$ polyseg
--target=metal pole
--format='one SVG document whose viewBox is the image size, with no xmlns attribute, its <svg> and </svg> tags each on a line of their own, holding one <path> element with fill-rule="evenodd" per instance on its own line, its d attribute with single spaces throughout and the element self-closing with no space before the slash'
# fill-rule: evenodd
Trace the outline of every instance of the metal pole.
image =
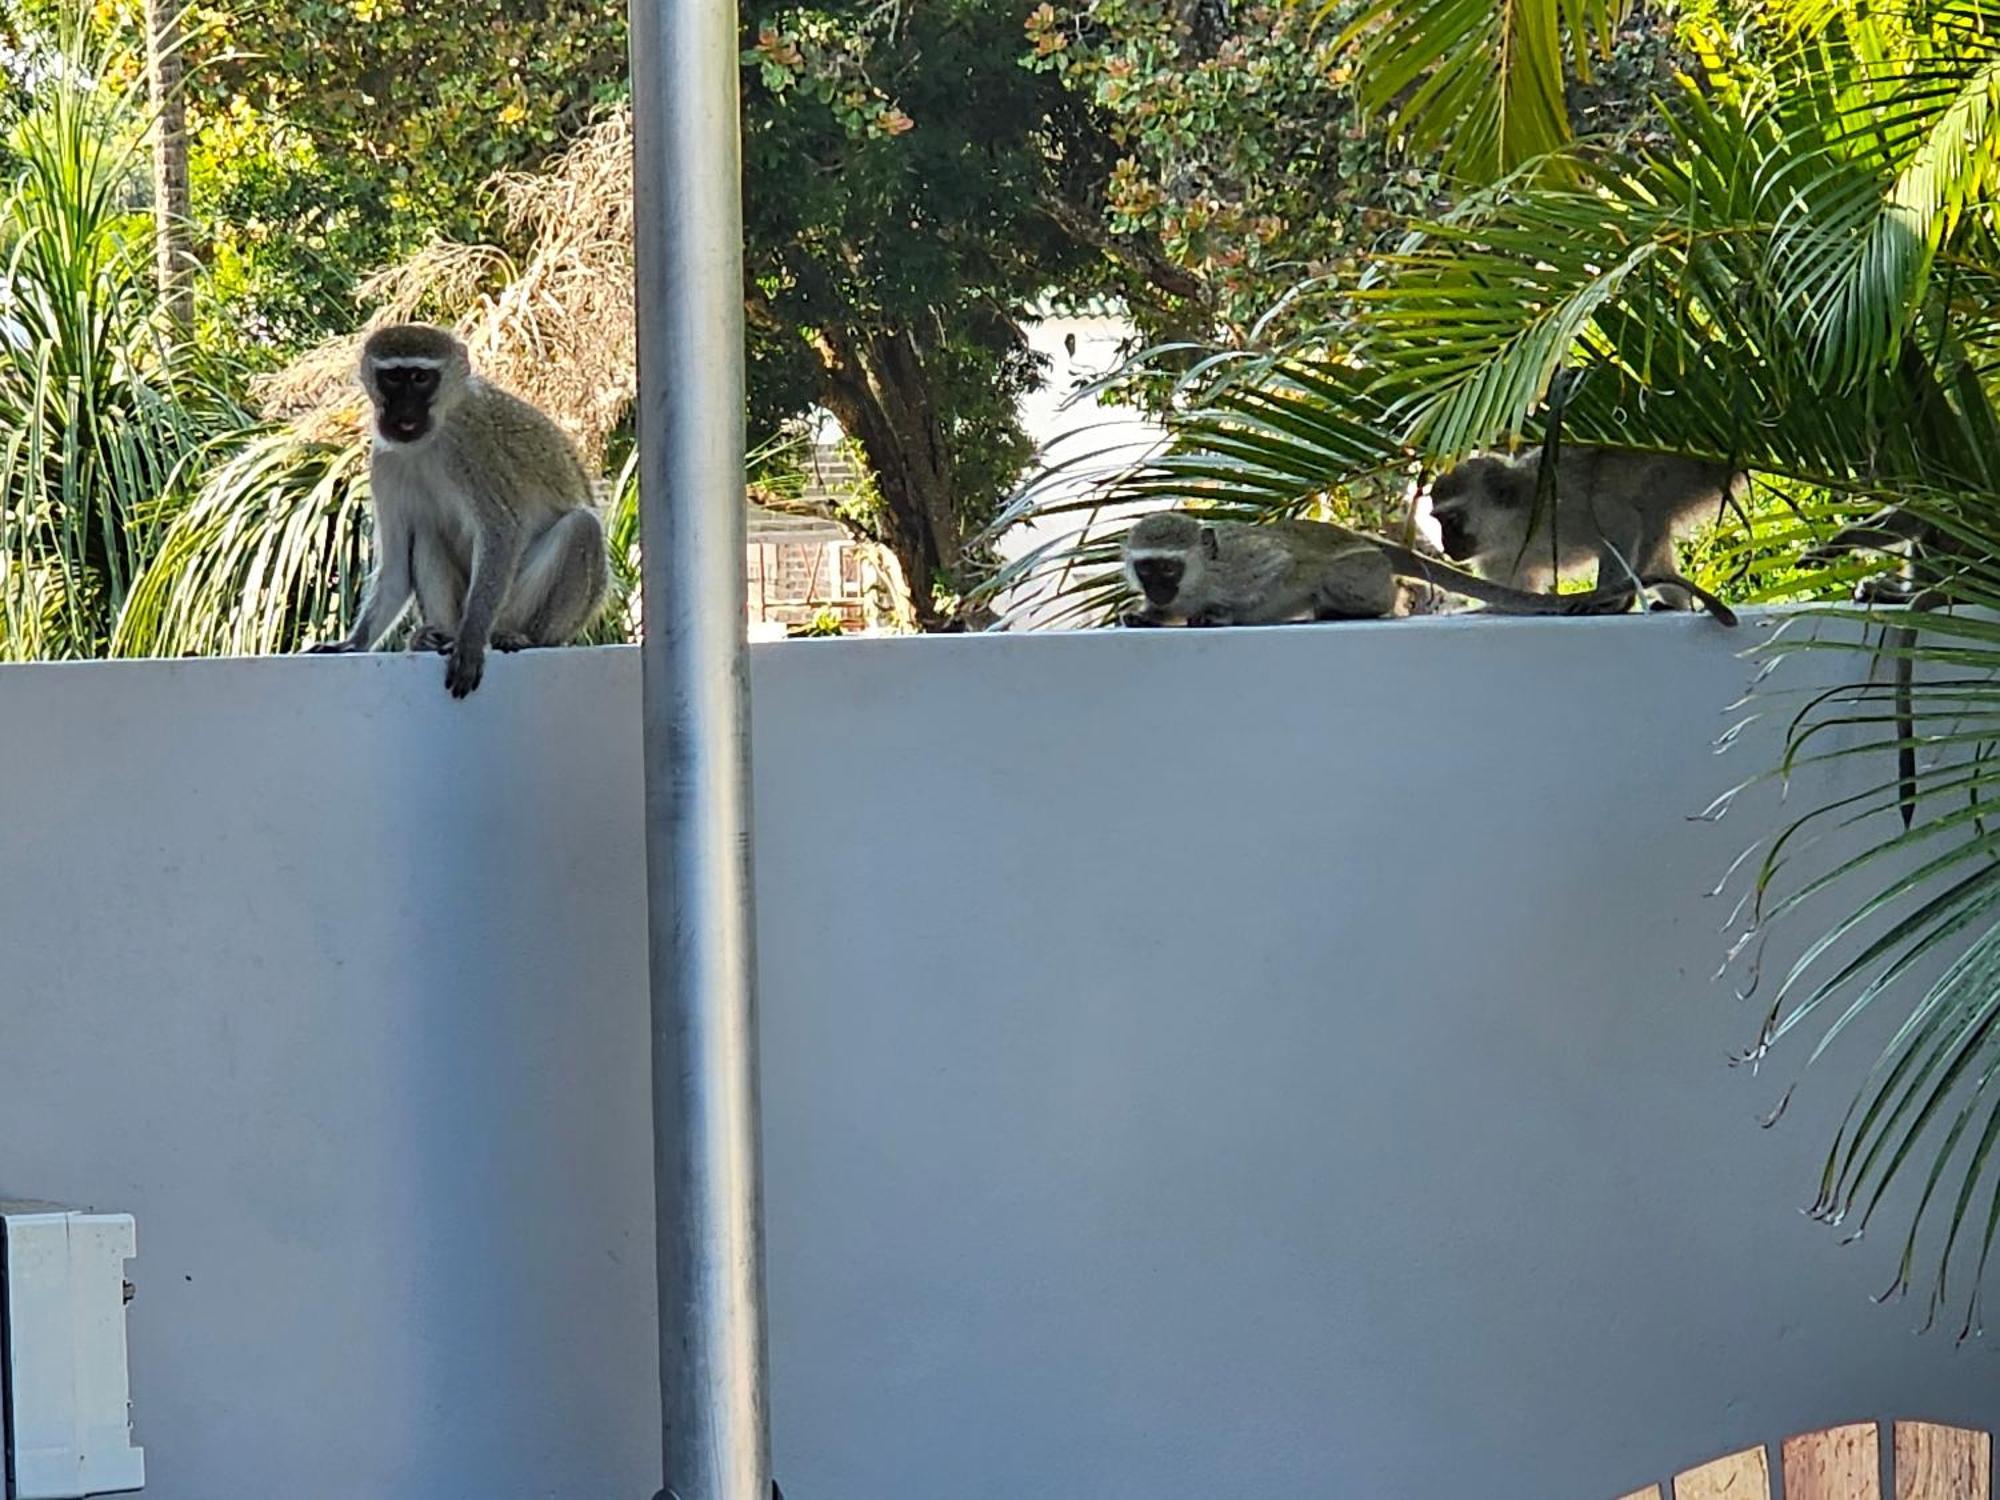
<svg viewBox="0 0 2000 1500">
<path fill-rule="evenodd" d="M 765 1371 L 750 829 L 745 567 L 744 366 L 736 0 L 630 0 L 637 254 L 638 398 L 643 562 L 643 672 L 660 1337 L 665 1495 L 673 1500 L 769 1500 L 771 1490 Z"/>
</svg>

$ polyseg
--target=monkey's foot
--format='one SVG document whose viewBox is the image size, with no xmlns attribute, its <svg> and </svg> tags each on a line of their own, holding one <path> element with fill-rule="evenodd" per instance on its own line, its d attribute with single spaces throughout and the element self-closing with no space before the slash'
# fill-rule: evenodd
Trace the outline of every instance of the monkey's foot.
<svg viewBox="0 0 2000 1500">
<path fill-rule="evenodd" d="M 454 698 L 464 698 L 477 688 L 483 676 L 484 648 L 471 648 L 460 642 L 454 644 L 450 652 L 445 682 L 447 689 Z"/>
<path fill-rule="evenodd" d="M 1892 576 L 1861 579 L 1854 585 L 1853 597 L 1856 602 L 1873 605 L 1907 605 L 1910 601 L 1913 592 Z"/>
<path fill-rule="evenodd" d="M 1125 628 L 1158 628 L 1161 624 L 1160 620 L 1145 611 L 1131 608 L 1120 615 L 1118 623 Z"/>
<path fill-rule="evenodd" d="M 407 649 L 413 652 L 426 652 L 438 654 L 448 654 L 454 647 L 454 636 L 437 626 L 424 626 L 415 631 L 410 638 Z"/>
<path fill-rule="evenodd" d="M 305 654 L 346 654 L 359 652 L 362 648 L 351 641 L 342 640 L 338 641 L 317 643 L 305 648 Z"/>
<path fill-rule="evenodd" d="M 513 632 L 495 632 L 491 638 L 491 645 L 498 651 L 510 653 L 533 648 L 538 644 L 527 635 Z"/>
</svg>

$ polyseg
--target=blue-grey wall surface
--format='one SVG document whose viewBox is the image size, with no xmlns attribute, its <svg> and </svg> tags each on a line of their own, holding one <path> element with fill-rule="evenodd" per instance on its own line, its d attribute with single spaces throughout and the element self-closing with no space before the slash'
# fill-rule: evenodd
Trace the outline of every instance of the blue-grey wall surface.
<svg viewBox="0 0 2000 1500">
<path fill-rule="evenodd" d="M 1893 1269 L 1895 1234 L 1849 1247 L 1802 1216 L 1828 1135 L 1872 1051 L 1862 1035 L 1815 1069 L 1775 1130 L 1757 1128 L 1799 1064 L 1792 1045 L 1756 1076 L 1726 1059 L 1753 1037 L 1760 1006 L 1713 982 L 1729 902 L 1705 893 L 1778 809 L 1762 792 L 1718 825 L 1688 816 L 1772 759 L 1771 723 L 1715 756 L 1763 624 L 1636 617 L 780 644 L 757 652 L 753 683 L 774 1449 L 789 1500 L 1155 1500 L 1169 1495 L 1604 1500 L 1727 1449 L 1858 1416 L 1913 1415 L 1983 1425 L 2000 1413 L 2000 1367 L 1983 1347 L 1912 1332 L 1922 1308 L 1869 1302 Z M 135 1213 L 133 1400 L 155 1500 L 645 1500 L 658 1481 L 637 655 L 582 650 L 498 658 L 470 701 L 449 700 L 435 658 L 376 656 L 0 668 L 0 1193 Z"/>
</svg>

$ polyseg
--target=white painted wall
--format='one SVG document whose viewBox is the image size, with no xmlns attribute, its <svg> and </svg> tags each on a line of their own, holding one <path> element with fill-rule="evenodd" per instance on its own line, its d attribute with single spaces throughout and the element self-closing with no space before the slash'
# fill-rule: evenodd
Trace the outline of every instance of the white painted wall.
<svg viewBox="0 0 2000 1500">
<path fill-rule="evenodd" d="M 1350 1500 L 1601 1500 L 1731 1446 L 1878 1412 L 1991 1422 L 2000 1366 L 1866 1300 L 1888 1277 L 1893 1243 L 1841 1247 L 1797 1213 L 1866 1047 L 1845 1047 L 1773 1132 L 1757 1130 L 1797 1057 L 1756 1079 L 1723 1063 L 1755 1018 L 1710 976 L 1723 912 L 1702 894 L 1772 807 L 1755 798 L 1718 828 L 1686 817 L 1769 755 L 1768 739 L 1713 757 L 1747 641 L 1697 618 L 1428 620 L 1274 630 L 791 642 L 754 659 L 775 1448 L 789 1500 L 1103 1500 L 1280 1495 Z M 637 656 L 615 649 L 500 657 L 468 703 L 447 699 L 433 658 L 384 657 L 4 667 L 0 682 L 0 1192 L 137 1214 L 132 1390 L 153 1500 L 605 1500 L 657 1484 Z"/>
</svg>

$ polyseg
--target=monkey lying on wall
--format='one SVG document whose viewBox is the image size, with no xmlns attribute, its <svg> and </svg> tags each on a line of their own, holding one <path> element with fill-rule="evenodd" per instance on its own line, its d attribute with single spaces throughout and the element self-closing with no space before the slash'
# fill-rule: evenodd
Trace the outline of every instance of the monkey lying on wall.
<svg viewBox="0 0 2000 1500">
<path fill-rule="evenodd" d="M 1326 620 L 1387 617 L 1404 611 L 1404 579 L 1465 595 L 1506 613 L 1577 616 L 1630 610 L 1638 588 L 1632 581 L 1602 586 L 1588 594 L 1528 593 L 1466 573 L 1391 542 L 1328 523 L 1286 520 L 1262 525 L 1202 519 L 1184 512 L 1166 511 L 1142 516 L 1127 533 L 1123 549 L 1124 578 L 1145 603 L 1123 616 L 1124 624 L 1146 626 L 1179 622 L 1194 626 L 1275 624 L 1305 619 Z M 1737 622 L 1726 606 L 1703 595 L 1716 619 L 1729 626 Z"/>
</svg>

